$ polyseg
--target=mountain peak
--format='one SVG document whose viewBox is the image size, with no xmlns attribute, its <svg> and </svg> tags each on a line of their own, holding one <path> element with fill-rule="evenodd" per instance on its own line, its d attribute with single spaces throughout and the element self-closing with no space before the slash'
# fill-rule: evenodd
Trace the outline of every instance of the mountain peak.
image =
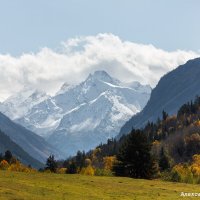
<svg viewBox="0 0 200 200">
<path fill-rule="evenodd" d="M 94 72 L 93 75 L 93 76 L 98 77 L 110 77 L 110 76 L 106 71 L 102 70 L 98 70 Z"/>
<path fill-rule="evenodd" d="M 107 82 L 115 84 L 119 83 L 120 82 L 116 79 L 110 76 L 106 71 L 102 70 L 98 70 L 96 71 L 92 74 L 89 75 L 87 79 L 88 80 L 97 80 L 105 82 Z"/>
<path fill-rule="evenodd" d="M 65 82 L 61 87 L 57 93 L 55 94 L 57 95 L 62 94 L 68 91 L 74 87 L 74 85 L 70 85 L 68 82 Z"/>
</svg>

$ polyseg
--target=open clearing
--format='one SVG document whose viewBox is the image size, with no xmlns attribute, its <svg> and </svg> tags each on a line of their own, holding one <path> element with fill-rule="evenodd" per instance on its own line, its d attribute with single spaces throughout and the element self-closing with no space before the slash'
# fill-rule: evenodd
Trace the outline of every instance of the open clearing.
<svg viewBox="0 0 200 200">
<path fill-rule="evenodd" d="M 21 173 L 4 171 L 0 171 L 0 200 L 105 200 L 109 199 L 132 200 L 141 200 L 156 199 L 160 200 L 165 199 L 169 200 L 182 199 L 199 199 L 200 197 L 180 197 L 181 192 L 200 192 L 200 186 L 198 185 L 175 183 L 166 182 L 158 180 L 143 180 L 127 178 L 109 177 L 97 177 L 78 175 L 56 174 L 37 173 L 33 174 Z"/>
</svg>

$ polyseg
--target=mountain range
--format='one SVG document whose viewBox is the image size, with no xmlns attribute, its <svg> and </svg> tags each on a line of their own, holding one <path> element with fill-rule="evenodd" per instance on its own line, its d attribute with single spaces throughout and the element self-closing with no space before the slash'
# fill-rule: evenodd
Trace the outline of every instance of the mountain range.
<svg viewBox="0 0 200 200">
<path fill-rule="evenodd" d="M 68 83 L 64 83 L 60 90 L 53 96 L 49 96 L 40 91 L 34 91 L 25 89 L 20 93 L 9 98 L 0 105 L 0 110 L 9 117 L 16 122 L 36 133 L 44 138 L 48 142 L 63 152 L 65 156 L 73 155 L 78 150 L 84 150 L 86 151 L 105 141 L 109 138 L 116 137 L 122 125 L 134 115 L 142 110 L 149 99 L 151 91 L 151 87 L 148 85 L 143 85 L 138 82 L 124 83 L 112 77 L 104 71 L 97 71 L 88 76 L 86 80 L 76 85 L 69 85 Z"/>
<path fill-rule="evenodd" d="M 104 71 L 97 71 L 87 77 L 86 80 L 76 85 L 71 85 L 65 82 L 58 92 L 53 96 L 48 95 L 42 91 L 25 88 L 20 92 L 10 97 L 5 101 L 0 104 L 0 136 L 1 140 L 0 147 L 1 152 L 10 148 L 15 155 L 26 163 L 36 163 L 37 167 L 44 163 L 49 155 L 53 154 L 58 158 L 63 158 L 74 154 L 79 150 L 83 150 L 87 151 L 106 141 L 107 139 L 115 137 L 120 138 L 121 136 L 130 132 L 132 128 L 141 128 L 149 121 L 154 122 L 161 117 L 163 109 L 170 115 L 176 114 L 180 106 L 189 101 L 193 100 L 196 96 L 200 94 L 200 58 L 196 58 L 178 67 L 161 78 L 157 85 L 152 91 L 150 85 L 143 85 L 138 82 L 124 83 L 112 77 Z"/>
</svg>

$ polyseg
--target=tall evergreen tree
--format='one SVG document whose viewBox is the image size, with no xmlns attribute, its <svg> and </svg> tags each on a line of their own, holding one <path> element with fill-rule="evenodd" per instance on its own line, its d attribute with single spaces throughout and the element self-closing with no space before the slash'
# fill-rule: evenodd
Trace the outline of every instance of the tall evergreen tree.
<svg viewBox="0 0 200 200">
<path fill-rule="evenodd" d="M 163 147 L 161 149 L 159 163 L 160 170 L 163 171 L 170 168 L 170 161 L 169 157 L 165 151 Z"/>
<path fill-rule="evenodd" d="M 67 169 L 67 173 L 72 174 L 78 173 L 77 172 L 77 167 L 74 161 L 73 161 L 71 162 L 70 162 Z"/>
<path fill-rule="evenodd" d="M 46 169 L 49 169 L 50 171 L 55 173 L 57 168 L 57 164 L 54 158 L 54 155 L 50 155 L 46 162 Z"/>
<path fill-rule="evenodd" d="M 166 120 L 168 116 L 167 112 L 163 110 L 162 113 L 162 117 L 164 121 Z"/>
<path fill-rule="evenodd" d="M 116 163 L 113 169 L 116 175 L 125 176 L 136 178 L 151 178 L 154 174 L 154 161 L 152 157 L 150 152 L 151 150 L 151 145 L 147 138 L 143 132 L 139 130 L 132 130 L 131 134 L 130 134 L 122 145 L 117 156 L 118 163 Z"/>
<path fill-rule="evenodd" d="M 84 163 L 86 158 L 84 150 L 83 152 L 79 151 L 78 151 L 75 158 L 76 162 L 76 166 L 80 168 L 84 167 Z"/>
<path fill-rule="evenodd" d="M 9 163 L 11 163 L 11 161 L 13 157 L 12 153 L 8 150 L 5 152 L 4 159 Z"/>
</svg>

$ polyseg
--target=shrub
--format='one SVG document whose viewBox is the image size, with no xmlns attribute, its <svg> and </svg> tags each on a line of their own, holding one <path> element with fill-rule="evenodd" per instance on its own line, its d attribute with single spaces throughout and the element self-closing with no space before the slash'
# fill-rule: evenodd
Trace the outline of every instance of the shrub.
<svg viewBox="0 0 200 200">
<path fill-rule="evenodd" d="M 95 173 L 95 171 L 93 167 L 91 166 L 87 166 L 89 167 L 83 168 L 81 169 L 80 174 L 93 176 Z"/>
<path fill-rule="evenodd" d="M 36 171 L 37 170 L 28 167 L 22 164 L 18 161 L 15 163 L 11 164 L 8 168 L 9 171 L 26 172 L 24 173 L 35 173 Z"/>
<path fill-rule="evenodd" d="M 3 170 L 7 170 L 9 166 L 9 164 L 6 160 L 2 160 L 0 163 L 0 169 Z"/>
<path fill-rule="evenodd" d="M 191 170 L 191 167 L 186 164 L 177 164 L 179 165 L 175 165 L 172 170 L 171 173 L 171 180 L 177 182 L 193 183 L 195 182 L 194 179 L 193 174 Z"/>
<path fill-rule="evenodd" d="M 67 170 L 67 168 L 58 168 L 57 171 L 58 174 L 65 174 Z"/>
<path fill-rule="evenodd" d="M 52 173 L 50 169 L 46 169 L 45 168 L 44 173 Z"/>
<path fill-rule="evenodd" d="M 200 155 L 197 154 L 193 156 L 192 161 L 191 167 L 192 173 L 196 176 L 200 176 Z"/>
<path fill-rule="evenodd" d="M 99 168 L 95 169 L 95 176 L 113 176 L 113 175 L 112 171 L 107 169 L 102 169 Z"/>
</svg>

